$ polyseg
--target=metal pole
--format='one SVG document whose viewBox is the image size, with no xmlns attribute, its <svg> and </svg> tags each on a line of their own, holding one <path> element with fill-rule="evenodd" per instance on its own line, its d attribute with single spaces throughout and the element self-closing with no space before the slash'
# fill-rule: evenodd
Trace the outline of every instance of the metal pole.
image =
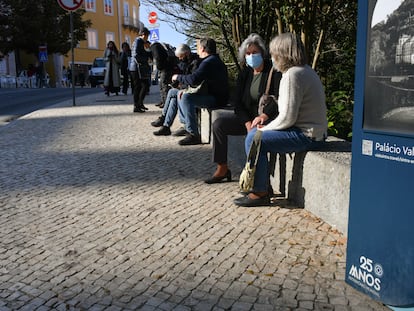
<svg viewBox="0 0 414 311">
<path fill-rule="evenodd" d="M 71 76 L 72 88 L 72 92 L 73 106 L 76 106 L 75 99 L 75 74 L 74 55 L 74 40 L 73 27 L 74 29 L 73 22 L 73 13 L 71 10 L 70 15 L 70 23 L 71 41 L 71 51 L 72 65 Z"/>
</svg>

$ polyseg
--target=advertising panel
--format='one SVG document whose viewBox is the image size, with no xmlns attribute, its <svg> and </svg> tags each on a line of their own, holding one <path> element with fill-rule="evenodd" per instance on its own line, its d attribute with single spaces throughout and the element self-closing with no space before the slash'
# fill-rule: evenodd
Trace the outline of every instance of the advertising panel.
<svg viewBox="0 0 414 311">
<path fill-rule="evenodd" d="M 414 0 L 364 0 L 358 2 L 358 25 L 354 117 L 352 150 L 351 189 L 349 215 L 346 278 L 347 283 L 377 300 L 391 306 L 409 308 L 414 307 L 414 130 Z"/>
</svg>

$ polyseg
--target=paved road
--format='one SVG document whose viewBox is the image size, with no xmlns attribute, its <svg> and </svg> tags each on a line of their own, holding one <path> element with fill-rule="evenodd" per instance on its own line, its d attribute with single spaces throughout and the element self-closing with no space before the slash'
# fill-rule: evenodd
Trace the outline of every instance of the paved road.
<svg viewBox="0 0 414 311">
<path fill-rule="evenodd" d="M 71 107 L 71 101 L 33 113 L 0 128 L 0 310 L 291 310 L 333 310 L 338 311 L 389 310 L 344 284 L 346 239 L 337 231 L 304 209 L 282 208 L 280 202 L 265 208 L 238 208 L 232 203 L 237 194 L 238 182 L 210 185 L 201 182 L 215 170 L 210 160 L 211 145 L 179 146 L 176 137 L 154 137 L 149 123 L 157 117 L 161 110 L 154 105 L 160 100 L 156 93 L 147 97 L 149 112 L 133 115 L 130 96 L 104 97 L 103 93 L 84 97 L 76 107 Z M 241 169 L 231 163 L 234 173 Z"/>
<path fill-rule="evenodd" d="M 73 98 L 71 88 L 0 88 L 0 124 L 3 124 L 34 111 L 52 105 L 56 104 L 64 100 Z M 75 88 L 75 97 L 91 94 L 103 92 L 101 88 Z"/>
</svg>

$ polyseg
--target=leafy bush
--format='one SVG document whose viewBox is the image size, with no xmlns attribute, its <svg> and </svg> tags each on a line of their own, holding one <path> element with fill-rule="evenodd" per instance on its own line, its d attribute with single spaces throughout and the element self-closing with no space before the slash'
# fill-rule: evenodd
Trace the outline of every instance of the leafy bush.
<svg viewBox="0 0 414 311">
<path fill-rule="evenodd" d="M 352 96 L 348 92 L 344 91 L 334 91 L 327 98 L 327 105 L 328 113 L 327 111 L 328 123 L 328 135 L 335 136 L 347 140 L 352 140 L 352 127 L 353 111 L 354 101 Z"/>
</svg>

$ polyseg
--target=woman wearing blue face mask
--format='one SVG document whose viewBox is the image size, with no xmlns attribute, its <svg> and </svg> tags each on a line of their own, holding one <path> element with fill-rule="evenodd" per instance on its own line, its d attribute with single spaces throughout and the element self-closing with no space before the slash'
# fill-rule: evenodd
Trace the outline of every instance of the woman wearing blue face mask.
<svg viewBox="0 0 414 311">
<path fill-rule="evenodd" d="M 273 70 L 272 63 L 269 58 L 264 41 L 259 35 L 252 33 L 244 40 L 239 49 L 239 59 L 243 68 L 238 78 L 236 87 L 233 95 L 231 101 L 234 106 L 234 113 L 217 118 L 213 125 L 213 162 L 217 164 L 216 170 L 211 178 L 204 181 L 209 184 L 218 183 L 224 181 L 232 181 L 231 172 L 227 164 L 228 140 L 228 135 L 237 136 L 246 135 L 251 129 L 252 122 L 258 114 L 258 105 L 260 97 L 265 91 L 267 81 L 270 70 Z M 269 94 L 277 96 L 281 74 L 274 70 L 272 78 Z M 269 119 L 274 118 L 277 110 L 269 105 L 265 107 L 264 113 L 268 115 Z"/>
<path fill-rule="evenodd" d="M 322 83 L 316 72 L 308 65 L 304 46 L 299 36 L 292 33 L 284 33 L 275 37 L 270 44 L 270 52 L 274 60 L 274 65 L 282 74 L 278 102 L 279 113 L 277 117 L 269 122 L 268 115 L 262 114 L 255 118 L 251 124 L 252 128 L 246 137 L 245 148 L 247 154 L 257 131 L 261 131 L 261 145 L 259 152 L 252 191 L 244 196 L 233 200 L 236 205 L 245 207 L 266 206 L 270 205 L 268 153 L 287 153 L 305 151 L 319 144 L 325 139 L 327 130 L 325 95 Z"/>
</svg>

